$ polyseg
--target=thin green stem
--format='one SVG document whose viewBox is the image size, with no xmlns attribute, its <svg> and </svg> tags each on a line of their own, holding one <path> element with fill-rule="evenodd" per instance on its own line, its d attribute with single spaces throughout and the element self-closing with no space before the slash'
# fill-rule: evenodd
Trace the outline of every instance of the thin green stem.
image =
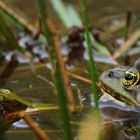
<svg viewBox="0 0 140 140">
<path fill-rule="evenodd" d="M 10 47 L 11 45 L 12 49 L 15 49 L 21 52 L 22 53 L 24 53 L 23 49 L 20 47 L 15 37 L 14 36 L 14 35 L 11 30 L 10 30 L 6 24 L 6 23 L 3 18 L 3 16 L 0 12 L 0 30 L 3 34 L 9 44 Z"/>
<path fill-rule="evenodd" d="M 65 92 L 64 83 L 62 79 L 61 71 L 60 70 L 60 66 L 58 62 L 58 58 L 57 60 L 54 55 L 55 55 L 54 45 L 52 32 L 51 31 L 49 28 L 48 23 L 46 21 L 47 14 L 45 5 L 46 5 L 44 0 L 37 0 L 40 13 L 40 15 L 42 26 L 43 31 L 46 39 L 48 43 L 50 56 L 51 62 L 54 67 L 54 69 L 55 85 L 57 90 L 58 96 L 60 109 L 61 117 L 63 123 L 64 133 L 64 139 L 67 140 L 72 140 L 71 128 L 70 127 L 69 120 L 69 116 L 67 108 L 67 104 L 65 94 L 66 96 Z"/>
<path fill-rule="evenodd" d="M 24 31 L 24 26 L 23 26 L 13 18 L 10 16 L 5 12 L 1 10 L 0 9 L 0 13 L 4 18 L 6 20 L 10 23 L 15 27 L 17 27 L 15 28 L 21 31 Z"/>
<path fill-rule="evenodd" d="M 92 81 L 92 85 L 91 83 L 93 95 L 94 98 L 95 110 L 98 115 L 99 111 L 98 100 L 97 89 L 96 84 L 97 80 L 96 75 L 96 69 L 95 64 L 93 58 L 92 42 L 91 39 L 89 29 L 88 16 L 87 5 L 87 1 L 85 0 L 79 0 L 81 1 L 82 11 L 82 15 L 83 23 L 85 31 L 86 43 L 88 48 L 89 62 L 88 60 L 89 65 L 89 69 L 90 77 Z"/>
</svg>

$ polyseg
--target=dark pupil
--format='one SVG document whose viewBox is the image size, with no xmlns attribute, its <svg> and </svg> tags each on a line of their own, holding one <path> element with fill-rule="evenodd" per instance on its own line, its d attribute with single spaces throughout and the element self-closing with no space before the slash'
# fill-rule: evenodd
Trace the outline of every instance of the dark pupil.
<svg viewBox="0 0 140 140">
<path fill-rule="evenodd" d="M 126 74 L 125 77 L 126 80 L 132 80 L 133 78 L 134 77 L 130 74 Z"/>
</svg>

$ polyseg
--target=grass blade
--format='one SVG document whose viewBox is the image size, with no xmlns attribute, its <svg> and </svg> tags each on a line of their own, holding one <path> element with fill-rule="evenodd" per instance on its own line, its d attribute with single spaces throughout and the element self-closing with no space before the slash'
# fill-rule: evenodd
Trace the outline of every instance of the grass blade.
<svg viewBox="0 0 140 140">
<path fill-rule="evenodd" d="M 67 11 L 64 5 L 61 0 L 50 0 L 51 3 L 56 12 L 59 16 L 60 18 L 63 22 L 66 27 L 69 28 L 73 26 L 73 24 L 69 18 L 69 14 L 68 16 Z"/>
<path fill-rule="evenodd" d="M 69 18 L 73 25 L 74 26 L 82 27 L 82 22 L 78 14 L 75 10 L 70 4 L 68 7 L 67 5 L 67 12 L 69 16 Z"/>
<path fill-rule="evenodd" d="M 117 59 L 123 56 L 124 54 L 125 56 L 125 54 L 136 42 L 140 37 L 140 29 L 137 29 L 137 31 L 133 33 L 131 37 L 121 46 L 120 46 L 118 50 L 117 49 L 113 55 L 113 58 L 116 59 Z"/>
<path fill-rule="evenodd" d="M 24 31 L 24 27 L 20 24 L 14 19 L 3 11 L 1 10 L 0 9 L 0 13 L 4 18 L 6 20 L 10 23 L 15 27 L 17 27 L 15 28 L 21 30 L 19 31 Z"/>
<path fill-rule="evenodd" d="M 23 18 L 22 19 L 21 15 L 17 14 L 17 12 L 16 12 L 9 7 L 1 0 L 0 1 L 0 10 L 7 14 L 8 16 L 9 14 L 9 18 L 10 17 L 14 20 L 18 22 L 20 25 L 24 27 L 24 29 L 25 29 L 30 32 L 34 33 L 36 31 L 34 27 L 30 24 Z"/>
<path fill-rule="evenodd" d="M 106 55 L 110 55 L 110 53 L 106 47 L 96 41 L 92 35 L 90 34 L 92 44 L 95 49 L 102 54 Z"/>
<path fill-rule="evenodd" d="M 61 59 L 59 58 L 56 59 L 53 54 L 50 55 L 53 64 L 51 65 L 53 65 L 55 69 L 54 68 L 55 85 L 57 90 L 59 102 L 60 108 L 61 118 L 63 123 L 64 133 L 64 139 L 67 140 L 72 140 L 71 127 L 70 129 L 69 119 L 69 115 L 67 109 L 66 95 L 65 92 L 66 92 L 64 87 L 64 83 L 62 76 L 62 72 L 60 67 L 61 67 L 58 59 Z M 49 27 L 51 27 L 48 25 L 48 21 L 46 22 L 47 15 L 46 11 L 45 2 L 44 0 L 37 0 L 40 13 L 41 20 L 44 33 L 45 36 L 48 43 L 50 49 L 48 50 L 52 51 L 51 53 L 56 53 L 56 50 L 54 48 L 55 42 L 52 41 L 54 41 L 52 32 L 51 31 Z"/>
<path fill-rule="evenodd" d="M 10 47 L 11 45 L 12 49 L 15 49 L 21 52 L 21 53 L 25 52 L 23 50 L 19 45 L 16 39 L 11 31 L 6 24 L 1 13 L 0 14 L 0 29 L 6 39 L 9 44 Z"/>
<path fill-rule="evenodd" d="M 89 69 L 90 77 L 92 81 L 92 85 L 91 83 L 93 96 L 94 98 L 95 110 L 97 113 L 98 115 L 99 113 L 98 98 L 97 92 L 96 81 L 97 83 L 96 74 L 96 69 L 95 64 L 93 58 L 93 54 L 92 45 L 91 38 L 89 30 L 88 15 L 87 8 L 87 4 L 86 0 L 79 0 L 81 1 L 82 13 L 83 22 L 85 30 L 85 33 L 86 41 L 88 49 L 89 61 L 88 60 L 89 65 Z"/>
</svg>

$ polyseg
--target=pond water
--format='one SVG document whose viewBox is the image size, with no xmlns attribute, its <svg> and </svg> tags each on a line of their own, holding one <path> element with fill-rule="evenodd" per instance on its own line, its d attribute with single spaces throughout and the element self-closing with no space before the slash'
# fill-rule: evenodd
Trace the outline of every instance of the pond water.
<svg viewBox="0 0 140 140">
<path fill-rule="evenodd" d="M 134 16 L 135 17 L 136 15 L 136 18 L 133 19 L 137 20 L 134 22 L 138 22 L 139 18 L 140 11 L 139 9 L 140 5 L 139 0 L 118 0 L 114 2 L 113 0 L 88 0 L 88 6 L 90 21 L 91 25 L 97 26 L 100 26 L 100 28 L 102 28 L 103 24 L 107 24 L 104 22 L 100 25 L 99 24 L 100 21 L 101 23 L 103 19 L 104 20 L 108 23 L 108 19 L 113 20 L 113 17 L 116 18 L 117 15 L 117 20 L 124 20 L 124 16 L 125 17 L 127 12 L 130 11 L 131 11 Z M 38 15 L 36 5 L 34 0 L 27 1 L 21 0 L 20 1 L 16 0 L 4 0 L 14 9 L 18 9 L 16 10 L 22 11 L 22 15 L 24 15 L 29 21 L 34 23 L 34 22 Z M 54 11 L 50 5 L 49 8 L 49 13 L 53 20 L 57 22 L 56 26 L 57 26 L 59 31 L 61 32 L 64 31 L 63 25 L 59 19 Z M 71 4 L 73 5 L 80 15 L 80 6 L 79 1 L 71 0 L 62 0 L 67 4 L 65 5 Z M 120 15 L 120 19 L 119 17 Z M 123 15 L 123 19 L 122 17 Z M 48 3 L 49 5 L 49 2 Z"/>
<path fill-rule="evenodd" d="M 53 92 L 53 88 L 50 82 L 52 82 L 51 78 L 47 75 L 50 75 L 50 71 L 43 65 L 32 66 L 28 66 L 24 65 L 26 66 L 21 66 L 17 67 L 13 74 L 9 78 L 3 85 L 3 89 L 4 88 L 8 89 L 14 92 L 18 95 L 22 97 L 27 98 L 31 100 L 43 103 L 48 103 L 52 104 L 57 105 L 57 95 Z M 115 1 L 111 0 L 89 0 L 88 3 L 89 12 L 90 20 L 91 25 L 96 28 L 99 29 L 105 33 L 110 34 L 113 32 L 111 25 L 116 25 L 116 29 L 117 31 L 121 23 L 121 27 L 125 25 L 126 15 L 128 11 L 132 11 L 132 19 L 131 24 L 133 25 L 130 29 L 135 30 L 140 24 L 140 19 L 139 21 L 140 9 L 139 11 L 140 4 L 139 0 L 119 0 Z M 74 137 L 77 135 L 77 128 L 79 128 L 80 120 L 82 117 L 86 116 L 87 118 L 91 118 L 92 122 L 93 116 L 87 113 L 91 111 L 91 90 L 90 85 L 71 79 L 72 82 L 77 84 L 78 86 L 72 88 L 75 93 L 75 97 L 77 100 L 77 105 L 80 105 L 81 101 L 84 105 L 84 109 L 75 114 L 70 114 L 71 120 L 71 124 Z M 59 112 L 58 110 L 53 110 L 49 111 L 42 111 L 37 114 L 33 115 L 33 118 L 42 129 L 47 132 L 52 140 L 62 140 L 63 138 L 62 123 L 60 119 Z M 34 0 L 25 1 L 25 0 L 6 0 L 4 1 L 14 9 L 19 11 L 23 17 L 26 17 L 30 23 L 35 24 L 35 21 L 38 17 L 36 5 Z M 25 140 L 29 139 L 30 140 L 36 140 L 38 139 L 31 129 L 27 127 L 27 125 L 22 122 L 18 122 L 10 127 L 10 128 L 0 139 L 7 140 L 19 140 L 17 139 Z M 64 35 L 68 29 L 65 28 L 60 20 L 50 5 L 49 12 L 54 22 L 58 23 L 56 26 L 60 33 L 60 35 Z M 79 13 L 80 13 L 79 1 L 73 0 L 65 0 L 65 4 L 72 4 Z M 102 71 L 109 68 L 111 66 L 106 66 L 98 63 L 99 75 L 100 75 Z M 120 129 L 118 126 L 113 130 Z M 116 136 L 119 133 L 113 132 Z M 75 73 L 80 73 L 79 71 L 75 71 Z M 84 71 L 87 75 L 88 71 Z M 85 62 L 83 66 L 86 67 Z M 81 71 L 81 75 L 83 74 Z"/>
<path fill-rule="evenodd" d="M 57 96 L 53 90 L 53 86 L 52 81 L 50 76 L 50 70 L 47 69 L 45 64 L 41 64 L 39 65 L 32 65 L 34 66 L 25 65 L 17 67 L 12 75 L 7 79 L 5 83 L 1 83 L 3 84 L 2 88 L 6 88 L 15 93 L 19 96 L 26 99 L 34 102 L 51 104 L 58 107 Z M 35 113 L 32 116 L 33 119 L 37 124 L 39 126 L 46 132 L 47 132 L 50 138 L 56 140 L 62 140 L 63 138 L 62 122 L 60 118 L 59 112 L 58 108 L 54 110 L 42 111 Z M 73 83 L 73 90 L 75 97 L 77 103 L 76 103 L 79 108 L 81 108 L 80 103 L 84 104 L 83 110 L 80 110 L 76 113 L 70 115 L 71 121 L 70 121 L 73 133 L 74 136 L 76 134 L 80 123 L 80 118 L 84 115 L 82 115 L 86 108 L 86 112 L 91 109 L 90 104 L 89 102 L 90 98 L 89 96 L 91 92 L 89 84 L 87 84 L 71 79 L 71 83 Z M 30 129 L 26 123 L 21 120 L 17 122 L 16 122 L 11 125 L 10 129 L 8 129 L 4 135 L 4 136 L 0 137 L 3 140 L 12 140 L 19 139 L 24 140 L 29 139 L 36 140 L 38 139 L 31 129 Z M 85 86 L 87 88 L 81 88 Z M 78 94 L 77 90 L 79 90 Z"/>
</svg>

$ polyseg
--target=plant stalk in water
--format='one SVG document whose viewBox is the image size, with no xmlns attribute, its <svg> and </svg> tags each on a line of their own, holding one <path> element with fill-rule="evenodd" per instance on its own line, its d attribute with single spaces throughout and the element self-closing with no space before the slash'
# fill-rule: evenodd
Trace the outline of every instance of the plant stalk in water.
<svg viewBox="0 0 140 140">
<path fill-rule="evenodd" d="M 43 0 L 37 0 L 40 13 L 40 16 L 42 24 L 42 28 L 45 36 L 48 43 L 50 56 L 52 65 L 54 66 L 54 70 L 55 84 L 58 94 L 60 108 L 62 121 L 64 125 L 64 136 L 65 140 L 72 140 L 72 137 L 71 130 L 69 122 L 69 115 L 67 109 L 66 95 L 65 94 L 66 89 L 64 84 L 63 75 L 61 67 L 61 58 L 57 53 L 58 47 L 58 36 L 57 38 L 56 33 L 52 32 L 52 28 L 51 30 L 52 24 L 48 24 L 48 16 L 46 12 L 45 1 Z M 56 55 L 56 58 L 53 56 Z M 46 23 L 46 19 L 47 17 L 47 21 Z M 55 49 L 56 44 L 57 46 Z"/>
<path fill-rule="evenodd" d="M 24 53 L 23 49 L 20 47 L 15 37 L 14 36 L 14 35 L 11 30 L 10 30 L 6 24 L 6 22 L 5 22 L 3 17 L 1 13 L 0 14 L 0 29 L 6 39 L 9 44 L 10 47 L 11 45 L 12 49 L 15 49 L 21 52 L 22 53 Z"/>
<path fill-rule="evenodd" d="M 0 0 L 0 12 L 4 17 L 5 19 L 11 23 L 16 27 L 21 28 L 19 29 L 23 29 L 23 28 L 32 33 L 33 33 L 37 30 L 23 18 L 22 17 L 22 16 L 17 13 L 17 12 L 13 10 L 8 6 L 3 2 L 5 1 Z"/>
<path fill-rule="evenodd" d="M 97 91 L 96 82 L 97 82 L 96 77 L 96 69 L 95 64 L 93 58 L 93 54 L 92 45 L 89 29 L 88 16 L 87 5 L 87 1 L 85 0 L 80 0 L 81 2 L 82 11 L 82 15 L 83 23 L 85 31 L 86 42 L 88 50 L 89 59 L 88 64 L 89 62 L 89 69 L 90 77 L 92 82 L 91 87 L 92 85 L 92 90 L 94 99 L 95 109 L 96 113 L 99 114 L 99 110 L 98 101 Z"/>
</svg>

